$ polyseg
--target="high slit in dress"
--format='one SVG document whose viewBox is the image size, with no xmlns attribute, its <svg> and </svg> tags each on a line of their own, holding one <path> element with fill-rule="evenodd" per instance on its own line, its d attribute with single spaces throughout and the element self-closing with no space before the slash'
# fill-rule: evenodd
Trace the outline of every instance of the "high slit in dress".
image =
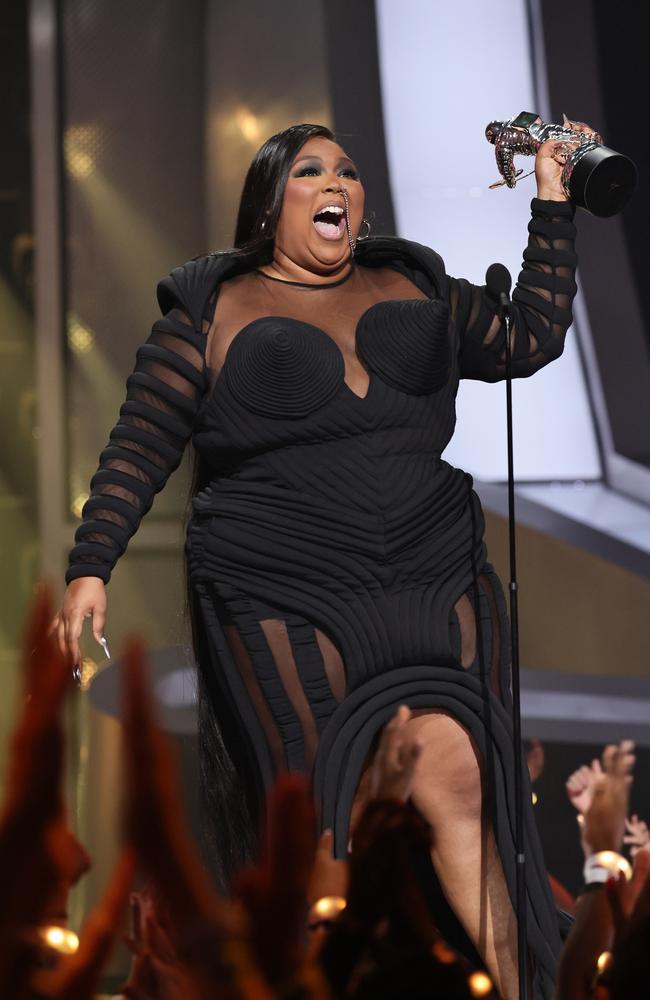
<svg viewBox="0 0 650 1000">
<path fill-rule="evenodd" d="M 509 630 L 502 588 L 485 555 L 483 514 L 470 477 L 440 458 L 453 432 L 459 378 L 503 379 L 505 332 L 486 289 L 447 275 L 441 258 L 426 247 L 396 238 L 376 237 L 360 243 L 350 275 L 323 287 L 278 281 L 244 264 L 236 253 L 211 254 L 185 264 L 159 283 L 158 296 L 163 315 L 140 350 L 120 415 L 92 482 L 66 580 L 93 574 L 105 580 L 191 438 L 202 468 L 200 488 L 193 499 L 186 548 L 189 582 L 201 632 L 201 667 L 226 725 L 225 741 L 255 774 L 260 794 L 285 767 L 310 775 L 322 825 L 334 829 L 336 852 L 345 854 L 353 798 L 377 734 L 399 705 L 451 714 L 471 735 L 487 767 L 491 818 L 510 893 L 514 900 L 514 766 L 510 719 Z M 534 200 L 523 264 L 514 293 L 513 374 L 528 376 L 561 354 L 575 287 L 573 208 L 567 203 Z M 528 936 L 535 969 L 535 998 L 549 998 L 561 939 L 529 802 L 526 806 Z M 345 332 L 369 378 L 367 395 L 356 395 L 345 381 Z M 222 344 L 229 344 L 219 371 L 214 357 Z"/>
</svg>

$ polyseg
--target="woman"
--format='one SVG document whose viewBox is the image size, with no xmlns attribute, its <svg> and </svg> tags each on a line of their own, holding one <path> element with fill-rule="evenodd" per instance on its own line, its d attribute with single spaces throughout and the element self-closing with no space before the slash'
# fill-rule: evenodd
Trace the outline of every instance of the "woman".
<svg viewBox="0 0 650 1000">
<path fill-rule="evenodd" d="M 486 290 L 447 276 L 440 256 L 426 248 L 397 238 L 363 238 L 364 192 L 355 166 L 325 127 L 300 124 L 269 139 L 256 155 L 243 188 L 234 250 L 194 259 L 160 282 L 157 294 L 163 314 L 139 354 L 118 423 L 100 461 L 70 559 L 67 593 L 57 622 L 61 644 L 76 658 L 83 619 L 92 615 L 94 637 L 102 639 L 108 578 L 114 565 L 191 438 L 199 461 L 186 550 L 198 656 L 209 720 L 218 719 L 219 813 L 219 826 L 235 826 L 235 809 L 223 812 L 224 795 L 243 773 L 250 807 L 280 768 L 308 771 L 324 825 L 334 828 L 338 854 L 346 850 L 352 809 L 379 730 L 402 702 L 411 708 L 410 725 L 423 747 L 412 801 L 434 828 L 432 860 L 447 898 L 507 999 L 517 996 L 516 931 L 513 913 L 513 765 L 508 714 L 508 627 L 501 588 L 486 560 L 481 509 L 469 476 L 440 460 L 454 427 L 454 401 L 460 376 L 495 382 L 504 376 L 504 331 Z M 545 144 L 536 158 L 538 198 L 534 200 L 524 264 L 514 296 L 513 374 L 527 377 L 561 353 L 574 293 L 573 210 L 561 187 L 556 144 Z M 560 936 L 529 814 L 528 927 L 536 998 L 549 996 Z"/>
</svg>

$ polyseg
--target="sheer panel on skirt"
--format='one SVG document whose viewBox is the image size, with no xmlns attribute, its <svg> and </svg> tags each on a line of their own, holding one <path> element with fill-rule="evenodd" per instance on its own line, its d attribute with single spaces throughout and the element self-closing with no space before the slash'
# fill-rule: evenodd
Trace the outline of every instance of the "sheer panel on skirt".
<svg viewBox="0 0 650 1000">
<path fill-rule="evenodd" d="M 282 611 L 242 595 L 235 601 L 222 602 L 213 594 L 216 610 L 230 654 L 258 720 L 275 773 L 287 768 L 311 775 L 319 746 L 319 736 L 348 692 L 345 664 L 336 643 L 323 630 L 298 615 Z M 480 620 L 477 630 L 476 599 L 473 586 L 457 600 L 449 616 L 450 645 L 459 670 L 476 676 L 492 696 L 507 707 L 510 697 L 508 621 L 502 589 L 494 571 L 488 564 L 478 578 Z M 416 708 L 413 715 L 426 714 L 428 708 Z"/>
</svg>

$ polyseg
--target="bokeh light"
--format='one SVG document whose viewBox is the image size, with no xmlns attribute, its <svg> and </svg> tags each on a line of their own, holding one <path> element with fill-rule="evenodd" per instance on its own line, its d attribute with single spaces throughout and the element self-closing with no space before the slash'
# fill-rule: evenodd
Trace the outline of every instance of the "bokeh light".
<svg viewBox="0 0 650 1000">
<path fill-rule="evenodd" d="M 317 900 L 312 909 L 313 916 L 321 920 L 331 920 L 336 919 L 346 906 L 346 901 L 343 897 L 335 896 L 326 896 Z"/>
<path fill-rule="evenodd" d="M 259 118 L 243 105 L 235 111 L 234 118 L 238 128 L 246 141 L 257 146 L 261 141 L 262 137 L 262 130 Z"/>
<path fill-rule="evenodd" d="M 597 960 L 597 968 L 599 973 L 601 973 L 609 966 L 612 957 L 610 952 L 604 950 L 599 956 Z"/>
<path fill-rule="evenodd" d="M 66 168 L 70 176 L 77 180 L 84 180 L 91 175 L 97 166 L 100 143 L 101 139 L 99 126 L 90 124 L 70 125 L 65 131 L 64 144 L 65 162 Z"/>
<path fill-rule="evenodd" d="M 81 492 L 74 497 L 70 506 L 71 512 L 76 519 L 81 519 L 83 507 L 90 496 L 87 492 Z"/>
<path fill-rule="evenodd" d="M 489 996 L 493 989 L 493 983 L 489 976 L 483 972 L 478 971 L 471 974 L 468 980 L 469 989 L 473 997 L 485 997 Z"/>
<path fill-rule="evenodd" d="M 95 343 L 95 334 L 89 327 L 83 324 L 75 313 L 68 314 L 67 333 L 68 345 L 75 354 L 82 355 L 91 350 Z"/>
<path fill-rule="evenodd" d="M 42 941 L 46 946 L 62 955 L 70 955 L 75 953 L 79 947 L 79 939 L 76 933 L 67 928 L 53 925 L 44 927 L 39 930 L 39 935 Z"/>
<path fill-rule="evenodd" d="M 432 950 L 434 956 L 441 964 L 452 964 L 458 961 L 458 954 L 448 945 L 441 938 L 434 943 Z"/>
</svg>

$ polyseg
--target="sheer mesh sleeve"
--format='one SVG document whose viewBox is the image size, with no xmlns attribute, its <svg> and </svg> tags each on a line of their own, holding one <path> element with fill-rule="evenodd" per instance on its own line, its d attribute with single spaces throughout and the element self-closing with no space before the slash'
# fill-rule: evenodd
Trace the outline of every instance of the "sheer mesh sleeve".
<svg viewBox="0 0 650 1000">
<path fill-rule="evenodd" d="M 568 202 L 535 200 L 531 203 L 532 217 L 528 225 L 529 237 L 520 274 L 512 296 L 513 308 L 513 323 L 511 344 L 513 377 L 527 377 L 562 354 L 566 333 L 572 321 L 571 304 L 576 291 L 575 278 L 576 256 L 574 250 L 576 230 L 573 223 L 574 207 Z M 496 315 L 496 304 L 484 287 L 475 286 L 463 279 L 449 279 L 450 304 L 459 339 L 460 377 L 495 382 L 505 377 L 505 326 Z"/>
<path fill-rule="evenodd" d="M 152 504 L 154 495 L 162 489 L 170 475 L 179 464 L 202 398 L 209 384 L 205 366 L 205 333 L 196 330 L 185 312 L 175 306 L 154 324 L 148 340 L 138 351 L 134 370 L 127 380 L 127 395 L 107 446 L 100 455 L 99 467 L 91 481 L 91 494 L 83 509 L 82 522 L 75 535 L 75 545 L 70 554 L 66 583 L 81 576 L 97 576 L 106 583 L 116 562 Z"/>
</svg>

